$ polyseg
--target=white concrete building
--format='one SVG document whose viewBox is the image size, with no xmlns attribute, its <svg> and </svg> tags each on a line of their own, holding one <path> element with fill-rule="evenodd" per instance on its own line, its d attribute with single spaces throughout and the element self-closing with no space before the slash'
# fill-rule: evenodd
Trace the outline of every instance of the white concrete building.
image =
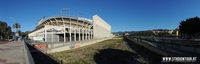
<svg viewBox="0 0 200 64">
<path fill-rule="evenodd" d="M 30 39 L 39 41 L 48 42 L 68 42 L 77 41 L 88 40 L 102 38 L 110 37 L 112 36 L 111 31 L 111 26 L 107 23 L 101 18 L 97 15 L 94 15 L 92 20 L 86 18 L 78 17 L 72 17 L 60 16 L 50 17 L 45 19 L 41 19 L 38 23 L 35 30 L 34 30 L 28 35 Z"/>
</svg>

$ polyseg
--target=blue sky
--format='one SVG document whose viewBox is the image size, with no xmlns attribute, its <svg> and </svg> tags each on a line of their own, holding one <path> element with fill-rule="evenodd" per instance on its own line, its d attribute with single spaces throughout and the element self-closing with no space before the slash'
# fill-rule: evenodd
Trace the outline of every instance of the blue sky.
<svg viewBox="0 0 200 64">
<path fill-rule="evenodd" d="M 180 21 L 190 17 L 200 16 L 200 0 L 1 0 L 0 3 L 0 20 L 6 21 L 10 26 L 15 22 L 16 22 L 20 23 L 22 27 L 21 30 L 24 31 L 33 30 L 35 27 L 38 21 L 43 17 L 56 16 L 60 15 L 60 10 L 63 8 L 70 8 L 71 15 L 74 16 L 82 16 L 91 19 L 93 15 L 97 14 L 110 24 L 112 26 L 112 30 L 113 32 L 120 31 L 137 31 L 155 29 L 174 29 L 178 26 Z"/>
</svg>

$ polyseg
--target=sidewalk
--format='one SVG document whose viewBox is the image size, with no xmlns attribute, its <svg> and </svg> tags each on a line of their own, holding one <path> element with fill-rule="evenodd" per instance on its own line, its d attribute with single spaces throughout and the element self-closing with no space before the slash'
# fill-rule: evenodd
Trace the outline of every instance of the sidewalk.
<svg viewBox="0 0 200 64">
<path fill-rule="evenodd" d="M 9 43 L 0 44 L 0 64 L 25 64 L 25 59 L 24 50 L 23 43 L 19 42 L 7 42 Z"/>
</svg>

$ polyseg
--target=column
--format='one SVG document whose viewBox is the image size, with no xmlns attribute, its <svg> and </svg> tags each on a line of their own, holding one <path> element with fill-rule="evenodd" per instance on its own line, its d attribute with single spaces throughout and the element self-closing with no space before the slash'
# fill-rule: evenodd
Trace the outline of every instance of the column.
<svg viewBox="0 0 200 64">
<path fill-rule="evenodd" d="M 53 33 L 53 27 L 51 32 L 52 36 L 51 38 L 52 40 L 51 41 L 53 42 L 53 36 L 54 38 Z"/>
<path fill-rule="evenodd" d="M 92 40 L 92 34 L 93 36 L 92 30 L 90 31 L 91 35 L 90 34 L 91 38 Z"/>
<path fill-rule="evenodd" d="M 91 39 L 93 39 L 93 36 L 94 34 L 92 29 L 91 34 Z"/>
<path fill-rule="evenodd" d="M 90 30 L 87 30 L 87 40 L 89 40 L 89 32 L 88 31 Z"/>
<path fill-rule="evenodd" d="M 92 31 L 94 30 L 91 30 L 91 39 L 93 39 L 93 32 Z"/>
<path fill-rule="evenodd" d="M 63 30 L 64 30 L 63 34 L 64 32 L 64 42 L 66 42 L 66 31 L 65 24 Z"/>
<path fill-rule="evenodd" d="M 44 29 L 45 33 L 45 37 L 44 41 L 47 42 L 47 34 L 46 25 Z"/>
<path fill-rule="evenodd" d="M 79 42 L 80 40 L 80 35 L 81 31 L 80 33 L 80 28 L 78 29 L 79 31 Z"/>
<path fill-rule="evenodd" d="M 70 26 L 69 27 L 69 33 L 70 43 L 72 39 L 71 36 L 71 32 L 72 28 L 71 23 L 71 18 L 69 17 Z M 70 16 L 70 15 L 69 14 L 69 16 Z"/>
<path fill-rule="evenodd" d="M 82 40 L 84 40 L 84 29 L 82 29 Z"/>
<path fill-rule="evenodd" d="M 74 29 L 74 41 L 76 41 L 76 30 L 78 29 Z"/>
<path fill-rule="evenodd" d="M 88 31 L 88 38 L 90 41 L 90 28 Z"/>
<path fill-rule="evenodd" d="M 86 29 L 84 33 L 85 35 L 85 40 L 87 40 L 87 31 Z"/>
<path fill-rule="evenodd" d="M 90 28 L 88 32 L 89 34 L 89 40 L 91 40 L 91 37 Z"/>
<path fill-rule="evenodd" d="M 69 37 L 70 43 L 72 39 L 71 36 L 71 27 L 70 25 L 69 32 Z"/>
</svg>

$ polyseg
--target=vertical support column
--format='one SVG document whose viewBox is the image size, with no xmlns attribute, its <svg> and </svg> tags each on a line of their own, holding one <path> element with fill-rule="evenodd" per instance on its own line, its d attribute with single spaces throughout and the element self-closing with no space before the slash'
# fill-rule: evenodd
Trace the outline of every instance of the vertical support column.
<svg viewBox="0 0 200 64">
<path fill-rule="evenodd" d="M 70 25 L 69 32 L 69 40 L 71 43 L 72 38 L 71 37 L 71 27 Z"/>
<path fill-rule="evenodd" d="M 47 33 L 46 26 L 45 26 L 44 30 L 45 32 L 45 36 L 44 34 L 45 37 L 44 42 L 47 42 Z"/>
<path fill-rule="evenodd" d="M 91 39 L 93 39 L 93 34 L 94 36 L 93 30 L 91 30 Z"/>
<path fill-rule="evenodd" d="M 179 31 L 177 29 L 176 34 L 176 36 L 179 36 Z"/>
<path fill-rule="evenodd" d="M 54 38 L 53 33 L 53 27 L 51 33 L 52 35 L 51 40 L 53 44 L 53 36 Z"/>
<path fill-rule="evenodd" d="M 63 36 L 64 34 L 63 38 L 65 39 L 63 39 L 65 43 L 66 41 L 66 29 L 65 24 L 63 19 L 62 17 L 63 27 Z"/>
<path fill-rule="evenodd" d="M 70 26 L 69 27 L 69 41 L 71 42 L 72 41 L 71 30 L 72 30 L 71 23 L 71 18 L 69 17 Z"/>
<path fill-rule="evenodd" d="M 57 42 L 61 42 L 59 41 L 60 39 L 60 37 L 58 36 Z"/>
<path fill-rule="evenodd" d="M 93 34 L 91 29 L 90 33 L 91 31 L 91 39 L 93 39 L 92 36 Z"/>
<path fill-rule="evenodd" d="M 90 28 L 88 31 L 88 38 L 90 41 Z"/>
<path fill-rule="evenodd" d="M 82 40 L 84 40 L 84 29 L 82 29 Z"/>
<path fill-rule="evenodd" d="M 76 33 L 77 29 L 74 29 L 74 41 L 76 41 Z"/>
<path fill-rule="evenodd" d="M 80 32 L 81 34 L 80 29 L 79 27 L 78 31 L 79 29 L 79 42 L 80 40 L 80 36 L 81 38 Z"/>
<path fill-rule="evenodd" d="M 88 41 L 89 39 L 88 38 L 89 34 L 88 33 L 88 28 L 86 31 L 87 36 L 86 37 Z"/>
<path fill-rule="evenodd" d="M 63 30 L 64 30 L 63 34 L 64 32 L 64 42 L 66 42 L 66 28 L 64 24 L 63 23 L 64 27 Z"/>
<path fill-rule="evenodd" d="M 86 33 L 87 35 L 87 40 L 89 40 L 88 37 L 89 37 L 88 28 Z"/>
<path fill-rule="evenodd" d="M 90 39 L 92 39 L 92 33 L 90 31 Z"/>
<path fill-rule="evenodd" d="M 85 40 L 87 40 L 87 28 L 85 31 Z"/>
<path fill-rule="evenodd" d="M 52 44 L 54 41 L 54 31 L 53 33 L 54 29 L 54 26 L 52 24 Z"/>
<path fill-rule="evenodd" d="M 69 20 L 70 24 L 69 29 L 69 40 L 71 43 L 72 39 L 71 36 L 72 38 L 71 34 L 71 30 L 72 30 L 71 26 L 71 22 L 70 11 L 68 11 L 69 15 Z"/>
<path fill-rule="evenodd" d="M 90 28 L 88 32 L 89 34 L 89 40 L 91 40 L 91 37 Z"/>
</svg>

